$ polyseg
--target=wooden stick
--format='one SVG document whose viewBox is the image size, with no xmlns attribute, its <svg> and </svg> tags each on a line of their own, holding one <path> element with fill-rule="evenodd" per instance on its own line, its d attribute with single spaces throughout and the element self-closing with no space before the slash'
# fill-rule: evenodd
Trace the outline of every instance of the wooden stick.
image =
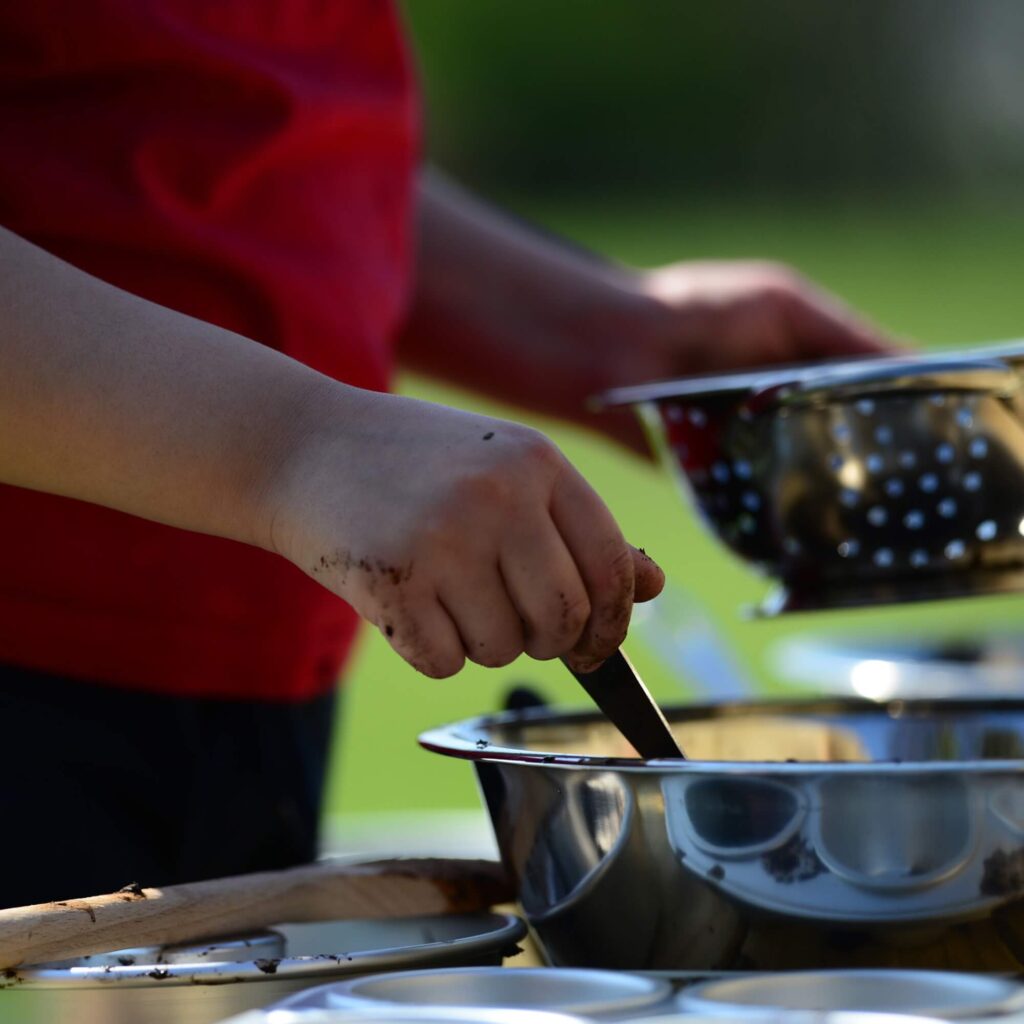
<svg viewBox="0 0 1024 1024">
<path fill-rule="evenodd" d="M 0 910 L 0 970 L 135 946 L 157 946 L 244 933 L 280 923 L 357 918 L 385 918 L 437 913 L 478 911 L 515 898 L 498 863 L 470 860 L 410 859 L 358 864 L 323 862 L 291 869 L 157 888 L 130 887 L 109 895 Z"/>
</svg>

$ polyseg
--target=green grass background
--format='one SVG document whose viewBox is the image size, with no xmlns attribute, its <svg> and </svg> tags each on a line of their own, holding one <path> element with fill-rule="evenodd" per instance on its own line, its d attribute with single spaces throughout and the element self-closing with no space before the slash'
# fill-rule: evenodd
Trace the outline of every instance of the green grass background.
<svg viewBox="0 0 1024 1024">
<path fill-rule="evenodd" d="M 922 197 L 878 201 L 865 197 L 855 202 L 777 206 L 733 204 L 695 207 L 665 202 L 595 205 L 516 203 L 517 210 L 590 247 L 632 264 L 649 265 L 681 258 L 769 257 L 789 261 L 891 330 L 922 344 L 942 346 L 1024 335 L 1024 207 L 993 203 L 948 205 Z M 560 665 L 521 660 L 499 671 L 469 666 L 456 678 L 440 682 L 418 677 L 369 629 L 349 670 L 329 788 L 329 814 L 476 806 L 477 798 L 469 766 L 418 750 L 415 735 L 426 727 L 498 708 L 504 692 L 517 681 L 531 683 L 557 703 L 583 705 L 580 693 Z M 633 542 L 645 546 L 668 572 L 700 598 L 741 659 L 767 691 L 782 691 L 787 683 L 767 666 L 765 654 L 780 637 L 795 632 L 847 628 L 868 632 L 949 631 L 1024 621 L 1024 599 L 1005 597 L 791 617 L 772 621 L 744 621 L 738 610 L 763 595 L 767 587 L 707 536 L 665 472 L 641 464 L 582 432 L 540 422 L 602 494 Z M 665 701 L 687 697 L 686 681 L 677 679 L 641 644 L 626 645 L 656 696 Z M 506 415 L 519 415 L 424 381 L 405 380 L 403 391 L 430 399 Z"/>
</svg>

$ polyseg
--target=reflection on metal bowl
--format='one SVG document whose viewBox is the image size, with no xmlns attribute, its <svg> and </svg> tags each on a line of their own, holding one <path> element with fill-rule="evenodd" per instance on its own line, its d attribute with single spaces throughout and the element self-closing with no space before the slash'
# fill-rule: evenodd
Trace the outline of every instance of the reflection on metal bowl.
<svg viewBox="0 0 1024 1024">
<path fill-rule="evenodd" d="M 642 761 L 629 756 L 618 733 L 598 715 L 530 711 L 472 720 L 424 734 L 426 748 L 474 762 L 503 857 L 519 886 L 525 911 L 552 964 L 645 969 L 775 969 L 826 966 L 908 966 L 1017 971 L 1024 962 L 1024 737 L 1024 702 L 877 702 L 849 700 L 701 706 L 669 710 L 669 721 L 689 760 Z"/>
</svg>

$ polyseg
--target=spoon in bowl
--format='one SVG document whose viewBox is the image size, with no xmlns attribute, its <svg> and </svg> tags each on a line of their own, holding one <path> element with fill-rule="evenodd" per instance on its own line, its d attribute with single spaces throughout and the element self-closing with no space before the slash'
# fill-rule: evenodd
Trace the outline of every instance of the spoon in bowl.
<svg viewBox="0 0 1024 1024">
<path fill-rule="evenodd" d="M 595 670 L 585 673 L 576 672 L 563 657 L 563 662 L 596 705 L 634 748 L 643 759 L 684 758 L 684 753 L 678 745 L 662 712 L 625 654 L 620 648 Z"/>
</svg>

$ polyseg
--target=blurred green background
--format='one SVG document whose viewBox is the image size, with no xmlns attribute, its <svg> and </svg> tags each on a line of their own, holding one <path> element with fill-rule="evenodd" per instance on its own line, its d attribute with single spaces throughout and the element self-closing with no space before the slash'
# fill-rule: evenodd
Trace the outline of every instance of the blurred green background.
<svg viewBox="0 0 1024 1024">
<path fill-rule="evenodd" d="M 766 257 L 790 262 L 899 335 L 937 346 L 1024 335 L 1024 198 L 1014 189 L 1024 169 L 1024 65 L 1019 52 L 1024 6 L 1007 0 L 892 0 L 885 4 L 822 4 L 814 0 L 722 0 L 714 4 L 622 0 L 500 3 L 495 0 L 438 0 L 406 7 L 426 98 L 428 151 L 434 161 L 485 195 L 555 232 L 630 264 L 647 265 L 682 258 Z M 786 676 L 769 662 L 779 638 L 795 632 L 856 630 L 863 633 L 949 632 L 1020 621 L 1024 605 L 1019 598 L 984 599 L 752 622 L 738 612 L 768 588 L 707 537 L 664 473 L 631 460 L 579 431 L 542 423 L 601 492 L 634 542 L 645 546 L 700 603 L 737 656 L 767 692 L 787 688 Z M 436 683 L 416 676 L 375 636 L 367 634 L 349 676 L 329 797 L 329 811 L 347 813 L 476 806 L 469 766 L 418 751 L 414 736 L 425 727 L 498 708 L 509 686 L 526 682 L 561 704 L 583 703 L 563 668 L 522 659 L 502 671 L 469 667 L 455 679 Z M 693 696 L 694 689 L 637 639 L 627 647 L 657 696 L 666 701 Z M 404 380 L 402 389 L 427 398 L 515 415 L 423 381 Z"/>
</svg>

